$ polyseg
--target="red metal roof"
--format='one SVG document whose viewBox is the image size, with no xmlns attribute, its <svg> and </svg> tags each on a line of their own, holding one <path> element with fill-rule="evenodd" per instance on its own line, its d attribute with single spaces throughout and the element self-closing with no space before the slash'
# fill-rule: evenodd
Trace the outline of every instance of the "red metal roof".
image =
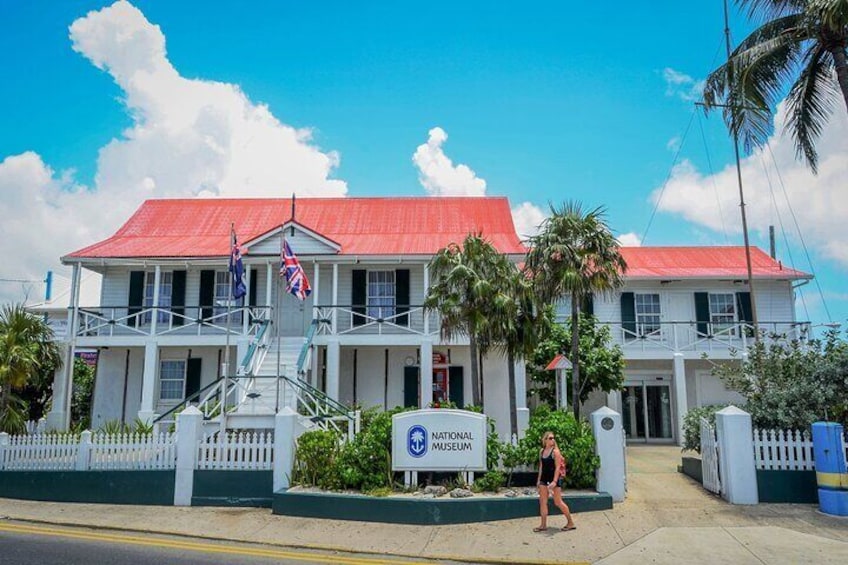
<svg viewBox="0 0 848 565">
<path fill-rule="evenodd" d="M 712 247 L 624 247 L 621 251 L 628 265 L 626 278 L 634 279 L 748 279 L 744 246 L 714 246 Z M 758 248 L 751 247 L 752 274 L 755 279 L 808 279 L 813 277 L 806 273 L 786 267 Z"/>
<path fill-rule="evenodd" d="M 557 354 L 549 364 L 545 368 L 545 370 L 570 369 L 572 368 L 572 364 L 568 358 L 562 354 Z"/>
<path fill-rule="evenodd" d="M 451 242 L 460 242 L 470 233 L 480 233 L 502 253 L 522 254 L 526 252 L 515 231 L 508 200 L 502 197 L 429 197 L 411 198 L 303 198 L 296 201 L 296 222 L 301 225 L 339 244 L 343 255 L 390 255 L 433 254 Z M 253 240 L 273 230 L 291 219 L 291 199 L 162 199 L 145 201 L 132 217 L 110 238 L 72 253 L 67 258 L 143 258 L 219 257 L 228 255 L 230 226 L 234 223 L 239 242 Z"/>
</svg>

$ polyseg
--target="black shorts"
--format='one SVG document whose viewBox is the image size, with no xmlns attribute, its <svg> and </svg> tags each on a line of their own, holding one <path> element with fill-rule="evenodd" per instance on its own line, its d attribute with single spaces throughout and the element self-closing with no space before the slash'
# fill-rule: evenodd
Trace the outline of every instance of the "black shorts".
<svg viewBox="0 0 848 565">
<path fill-rule="evenodd" d="M 555 487 L 558 487 L 562 489 L 564 485 L 563 484 L 564 480 L 563 478 L 559 478 L 556 482 Z M 544 480 L 540 483 L 545 486 L 549 486 L 550 482 L 551 481 L 544 481 Z"/>
</svg>

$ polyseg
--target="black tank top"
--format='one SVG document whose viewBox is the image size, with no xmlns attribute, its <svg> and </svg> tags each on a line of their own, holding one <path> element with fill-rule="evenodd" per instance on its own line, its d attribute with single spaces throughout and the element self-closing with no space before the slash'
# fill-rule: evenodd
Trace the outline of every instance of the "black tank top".
<svg viewBox="0 0 848 565">
<path fill-rule="evenodd" d="M 541 481 L 544 483 L 548 483 L 552 481 L 555 473 L 555 458 L 553 448 L 547 456 L 543 455 L 544 451 L 540 452 L 541 470 L 542 470 L 541 477 Z"/>
</svg>

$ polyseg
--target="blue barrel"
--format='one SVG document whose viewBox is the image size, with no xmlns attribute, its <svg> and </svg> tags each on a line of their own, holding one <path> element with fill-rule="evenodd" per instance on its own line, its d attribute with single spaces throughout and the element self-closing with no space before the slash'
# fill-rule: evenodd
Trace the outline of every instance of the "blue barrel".
<svg viewBox="0 0 848 565">
<path fill-rule="evenodd" d="M 828 514 L 840 516 L 848 516 L 848 469 L 846 469 L 845 448 L 843 440 L 843 426 L 837 423 L 829 422 L 817 422 L 812 424 L 812 434 L 819 502 L 821 511 Z"/>
</svg>

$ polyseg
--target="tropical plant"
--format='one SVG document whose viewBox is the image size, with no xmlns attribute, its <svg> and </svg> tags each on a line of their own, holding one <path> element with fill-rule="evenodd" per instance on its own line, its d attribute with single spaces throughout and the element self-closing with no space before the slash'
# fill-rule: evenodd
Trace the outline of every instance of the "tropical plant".
<svg viewBox="0 0 848 565">
<path fill-rule="evenodd" d="M 566 485 L 575 488 L 590 488 L 595 486 L 595 470 L 600 466 L 600 459 L 595 453 L 595 443 L 594 436 L 588 422 L 579 420 L 571 413 L 550 409 L 544 405 L 537 408 L 531 415 L 529 425 L 524 437 L 518 442 L 522 462 L 533 467 L 538 467 L 541 446 L 540 439 L 544 433 L 549 431 L 554 433 L 559 448 L 566 461 L 567 470 L 566 477 Z"/>
<path fill-rule="evenodd" d="M 537 306 L 532 285 L 526 274 L 504 258 L 505 263 L 503 269 L 510 276 L 499 279 L 496 293 L 493 299 L 493 312 L 489 320 L 488 330 L 489 336 L 488 340 L 493 348 L 505 352 L 507 357 L 509 401 L 510 425 L 510 435 L 517 435 L 517 402 L 515 390 L 515 359 L 524 360 L 531 356 L 539 340 L 548 333 L 550 326 L 550 318 L 543 315 L 544 310 Z"/>
<path fill-rule="evenodd" d="M 89 429 L 91 421 L 91 408 L 92 394 L 95 378 L 95 369 L 80 358 L 74 359 L 74 370 L 73 387 L 71 406 L 71 427 L 76 425 L 84 429 Z"/>
<path fill-rule="evenodd" d="M 2 430 L 11 433 L 22 433 L 26 417 L 26 405 L 14 394 L 29 383 L 33 376 L 43 372 L 51 372 L 61 366 L 61 352 L 59 347 L 53 340 L 53 332 L 43 319 L 29 312 L 20 304 L 9 304 L 0 309 L 0 425 Z"/>
<path fill-rule="evenodd" d="M 581 313 L 579 317 L 579 364 L 582 369 L 578 395 L 580 403 L 585 403 L 591 393 L 596 390 L 607 392 L 620 390 L 624 382 L 624 354 L 618 344 L 613 344 L 609 325 L 599 324 L 595 317 Z M 551 322 L 550 329 L 547 337 L 539 342 L 530 358 L 527 368 L 530 379 L 536 384 L 536 388 L 541 400 L 552 406 L 556 406 L 556 373 L 545 368 L 555 356 L 567 350 L 572 338 L 571 325 L 574 321 L 570 319 L 566 325 Z M 545 317 L 549 319 L 553 318 L 553 312 L 549 307 L 545 312 Z"/>
<path fill-rule="evenodd" d="M 435 282 L 430 286 L 423 305 L 427 311 L 438 311 L 441 319 L 441 332 L 443 339 L 450 340 L 461 335 L 468 335 L 471 361 L 472 401 L 475 405 L 481 404 L 482 393 L 479 364 L 479 357 L 487 352 L 491 346 L 488 325 L 494 317 L 496 305 L 493 299 L 497 293 L 497 285 L 508 276 L 509 262 L 480 234 L 469 234 L 461 244 L 453 243 L 437 252 L 429 264 L 429 270 Z"/>
<path fill-rule="evenodd" d="M 848 344 L 834 331 L 828 331 L 822 340 L 794 340 L 787 343 L 782 339 L 761 341 L 748 348 L 747 355 L 738 362 L 717 365 L 711 373 L 721 378 L 727 387 L 738 392 L 746 399 L 745 410 L 751 414 L 754 425 L 761 428 L 788 429 L 806 429 L 812 422 L 829 418 L 848 423 Z"/>
<path fill-rule="evenodd" d="M 572 201 L 557 207 L 550 205 L 551 215 L 542 222 L 540 233 L 530 239 L 530 250 L 527 255 L 526 270 L 531 278 L 536 296 L 544 304 L 552 304 L 560 301 L 566 297 L 570 297 L 572 326 L 578 330 L 572 333 L 570 360 L 572 364 L 572 399 L 574 415 L 579 418 L 581 381 L 579 353 L 579 320 L 584 298 L 597 292 L 604 293 L 612 292 L 624 284 L 623 278 L 627 265 L 620 252 L 620 246 L 607 225 L 604 208 L 600 207 L 586 211 L 579 202 Z"/>
<path fill-rule="evenodd" d="M 715 413 L 729 405 L 720 403 L 719 405 L 710 405 L 689 409 L 684 417 L 683 428 L 683 442 L 682 451 L 691 450 L 700 453 L 701 448 L 700 439 L 700 427 L 701 419 L 704 418 L 713 426 L 715 425 Z"/>
<path fill-rule="evenodd" d="M 797 156 L 804 157 L 813 172 L 817 172 L 818 157 L 815 145 L 837 102 L 840 91 L 848 111 L 848 3 L 844 0 L 737 0 L 737 4 L 747 10 L 749 18 L 764 22 L 741 42 L 731 54 L 727 62 L 716 69 L 707 78 L 704 92 L 705 108 L 722 107 L 725 121 L 733 133 L 741 137 L 749 150 L 752 145 L 762 145 L 771 133 L 773 109 L 789 87 L 787 102 L 787 127 L 793 133 Z"/>
</svg>

